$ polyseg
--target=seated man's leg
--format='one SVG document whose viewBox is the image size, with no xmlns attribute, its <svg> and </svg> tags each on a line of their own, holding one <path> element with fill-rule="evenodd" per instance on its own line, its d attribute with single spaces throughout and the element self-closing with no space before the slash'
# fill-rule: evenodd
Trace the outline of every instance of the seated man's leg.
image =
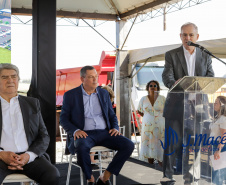
<svg viewBox="0 0 226 185">
<path fill-rule="evenodd" d="M 9 170 L 7 164 L 0 160 L 0 183 L 1 185 L 6 176 L 12 173 L 12 170 Z"/>
<path fill-rule="evenodd" d="M 41 158 L 37 158 L 32 162 L 24 166 L 24 170 L 22 171 L 21 172 L 37 182 L 41 185 L 57 185 L 59 184 L 59 180 L 60 174 L 57 168 L 53 165 L 44 157 L 39 157 Z"/>
<path fill-rule="evenodd" d="M 92 175 L 92 169 L 90 155 L 90 150 L 94 145 L 95 147 L 95 139 L 91 136 L 93 135 L 93 131 L 87 131 L 88 136 L 85 138 L 81 138 L 77 139 L 74 141 L 75 151 L 77 154 L 77 159 L 78 163 L 82 169 L 83 173 L 84 173 L 87 180 L 90 180 Z"/>
<path fill-rule="evenodd" d="M 99 145 L 101 145 L 118 151 L 114 157 L 112 161 L 107 168 L 108 169 L 106 170 L 115 175 L 118 175 L 121 169 L 126 161 L 130 156 L 132 153 L 134 149 L 134 143 L 130 140 L 127 138 L 123 136 L 110 136 L 109 131 L 105 130 L 104 131 L 100 131 L 99 137 L 100 141 L 96 144 Z"/>
</svg>

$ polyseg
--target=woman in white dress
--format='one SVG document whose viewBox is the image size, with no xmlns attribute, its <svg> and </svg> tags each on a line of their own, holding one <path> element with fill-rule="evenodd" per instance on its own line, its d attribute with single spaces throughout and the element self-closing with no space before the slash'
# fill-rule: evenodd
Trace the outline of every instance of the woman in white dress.
<svg viewBox="0 0 226 185">
<path fill-rule="evenodd" d="M 217 137 L 218 137 L 217 143 L 213 145 L 214 160 L 216 160 L 220 159 L 221 155 L 221 153 L 226 151 L 226 148 L 225 141 L 221 141 L 221 137 L 222 139 L 225 135 L 226 137 L 226 97 L 222 96 L 218 96 L 214 104 L 214 109 L 217 113 L 216 117 L 214 122 L 210 124 L 210 131 L 211 129 L 210 137 L 214 137 L 214 142 Z M 221 168 L 223 169 L 216 170 L 212 169 L 212 182 L 217 185 L 222 185 L 224 180 L 226 183 L 226 168 Z"/>
<path fill-rule="evenodd" d="M 141 145 L 140 160 L 142 160 L 150 163 L 153 164 L 155 158 L 158 161 L 159 165 L 162 165 L 163 157 L 163 148 L 162 148 L 160 140 L 164 143 L 165 121 L 165 120 L 163 116 L 163 110 L 165 102 L 165 97 L 160 95 L 159 96 L 160 87 L 158 82 L 154 80 L 151 81 L 146 84 L 146 90 L 148 91 L 148 95 L 141 98 L 138 108 L 138 112 L 142 117 L 141 141 Z"/>
</svg>

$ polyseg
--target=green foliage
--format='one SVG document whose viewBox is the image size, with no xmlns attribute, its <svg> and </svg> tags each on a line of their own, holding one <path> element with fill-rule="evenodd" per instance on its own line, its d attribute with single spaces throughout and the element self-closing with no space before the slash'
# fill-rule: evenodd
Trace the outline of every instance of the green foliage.
<svg viewBox="0 0 226 185">
<path fill-rule="evenodd" d="M 11 51 L 8 50 L 3 48 L 0 48 L 0 63 L 11 63 Z"/>
</svg>

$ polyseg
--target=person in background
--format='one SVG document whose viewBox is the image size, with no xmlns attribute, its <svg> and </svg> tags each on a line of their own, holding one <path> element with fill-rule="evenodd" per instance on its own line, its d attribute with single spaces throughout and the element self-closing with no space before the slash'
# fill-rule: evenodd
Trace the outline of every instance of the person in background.
<svg viewBox="0 0 226 185">
<path fill-rule="evenodd" d="M 211 129 L 210 137 L 214 137 L 214 142 L 217 137 L 218 137 L 217 143 L 213 145 L 214 159 L 215 160 L 219 160 L 221 157 L 221 153 L 226 151 L 226 148 L 225 141 L 221 143 L 221 139 L 220 138 L 222 138 L 226 136 L 226 97 L 222 96 L 218 96 L 215 101 L 214 106 L 214 110 L 215 110 L 217 114 L 213 123 L 210 124 L 210 131 Z M 221 169 L 217 170 L 212 169 L 212 182 L 217 185 L 222 185 L 224 180 L 225 182 L 226 180 L 226 168 Z M 226 161 L 223 162 L 226 163 Z"/>
<path fill-rule="evenodd" d="M 101 88 L 104 89 L 108 91 L 109 93 L 110 99 L 112 103 L 114 102 L 114 98 L 115 98 L 114 92 L 110 86 L 106 85 Z"/>
<path fill-rule="evenodd" d="M 48 154 L 46 152 L 50 141 L 49 136 L 42 118 L 39 101 L 35 98 L 22 96 L 17 94 L 19 79 L 19 70 L 14 64 L 0 64 L 0 185 L 6 176 L 11 174 L 18 173 L 23 174 L 36 181 L 41 185 L 58 185 L 60 175 L 55 166 L 50 163 Z"/>
<path fill-rule="evenodd" d="M 158 82 L 154 80 L 152 80 L 146 84 L 146 90 L 148 91 L 148 95 L 141 98 L 138 108 L 138 112 L 142 117 L 141 139 L 141 146 L 140 159 L 144 161 L 146 161 L 152 164 L 153 164 L 155 159 L 158 161 L 159 165 L 163 166 L 162 165 L 163 157 L 163 149 L 161 146 L 160 140 L 164 142 L 165 120 L 163 116 L 163 111 L 165 102 L 165 98 L 166 97 L 159 95 L 160 87 Z"/>
</svg>

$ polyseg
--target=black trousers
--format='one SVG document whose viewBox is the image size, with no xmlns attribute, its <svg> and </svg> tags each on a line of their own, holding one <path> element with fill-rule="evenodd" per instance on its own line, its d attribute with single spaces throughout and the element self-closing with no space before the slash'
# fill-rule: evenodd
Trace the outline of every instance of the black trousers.
<svg viewBox="0 0 226 185">
<path fill-rule="evenodd" d="M 9 170 L 7 164 L 0 160 L 0 184 L 1 184 L 6 176 L 14 173 L 23 174 L 34 180 L 40 184 L 41 185 L 57 185 L 59 184 L 59 180 L 60 174 L 57 168 L 53 165 L 44 157 L 39 157 L 41 158 L 37 158 L 32 162 L 30 163 L 25 165 L 23 168 L 25 170 Z"/>
<path fill-rule="evenodd" d="M 194 139 L 188 140 L 189 136 L 198 135 L 203 132 L 200 129 L 200 123 L 199 125 L 200 120 L 199 116 L 196 116 L 196 120 L 197 122 L 195 125 L 193 120 L 189 121 L 189 119 L 184 119 L 184 117 L 182 116 L 178 116 L 178 119 L 169 119 L 165 118 L 165 129 L 168 134 L 168 130 L 173 129 L 176 133 L 178 138 L 178 142 L 176 143 L 176 139 L 175 135 L 171 134 L 171 143 L 166 143 L 169 142 L 169 137 L 165 136 L 165 146 L 163 160 L 163 176 L 165 177 L 172 178 L 172 177 L 174 173 L 174 169 L 173 167 L 175 163 L 176 158 L 180 161 L 179 165 L 181 169 L 183 163 L 183 170 L 182 172 L 184 176 L 184 179 L 187 179 L 192 180 L 193 178 L 191 174 L 189 172 L 189 150 L 190 143 L 193 147 L 197 151 L 201 148 L 198 144 L 200 142 L 196 142 L 195 146 L 194 144 Z M 195 160 L 196 160 L 198 152 L 195 152 L 194 151 Z M 173 138 L 174 136 L 174 141 L 175 143 L 172 143 Z M 189 117 L 186 114 L 185 117 Z M 194 124 L 195 128 L 192 127 Z M 189 140 L 189 144 L 187 143 Z M 183 143 L 185 147 L 183 147 Z M 186 152 L 181 152 L 184 151 Z"/>
<path fill-rule="evenodd" d="M 171 138 L 171 142 L 168 147 L 166 143 L 170 141 L 168 139 L 165 135 L 165 146 L 163 160 L 163 176 L 165 177 L 172 178 L 174 171 L 173 167 L 175 163 L 176 157 L 183 157 L 179 155 L 181 155 L 183 140 L 183 117 L 180 118 L 182 119 L 175 120 L 167 119 L 166 117 L 165 122 L 165 129 L 168 133 L 169 127 L 170 127 L 175 131 L 178 137 L 178 141 L 176 144 L 175 136 L 172 135 Z M 174 138 L 175 143 L 173 145 L 172 142 L 173 136 Z"/>
</svg>

